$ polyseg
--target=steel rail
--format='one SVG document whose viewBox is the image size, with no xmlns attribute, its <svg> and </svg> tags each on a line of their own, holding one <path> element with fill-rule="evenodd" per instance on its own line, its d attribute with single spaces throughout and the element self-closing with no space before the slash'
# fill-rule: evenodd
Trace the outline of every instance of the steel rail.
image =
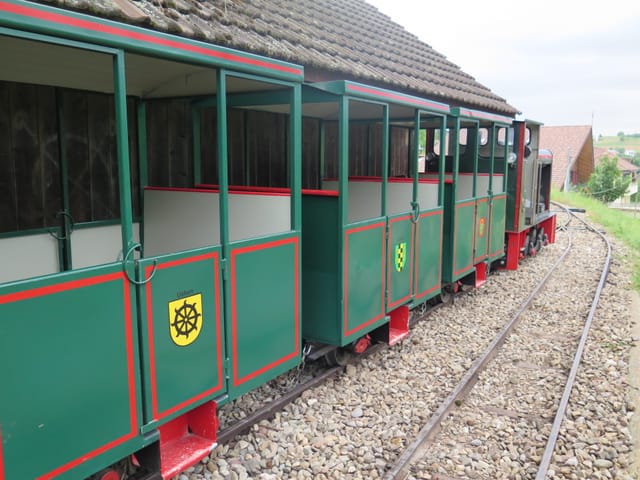
<svg viewBox="0 0 640 480">
<path fill-rule="evenodd" d="M 283 409 L 285 406 L 294 401 L 305 391 L 322 384 L 328 379 L 335 376 L 344 370 L 344 366 L 331 367 L 309 380 L 297 385 L 284 393 L 281 396 L 259 408 L 251 414 L 244 418 L 233 423 L 219 432 L 217 440 L 218 444 L 226 443 L 238 436 L 248 432 L 252 426 L 263 420 L 273 417 L 275 413 Z M 371 346 L 366 351 L 354 358 L 356 359 L 354 363 L 375 353 L 390 346 L 380 343 Z M 414 326 L 417 322 L 422 320 L 444 305 L 440 303 L 423 312 L 421 315 L 412 318 L 410 322 L 410 327 Z"/>
<path fill-rule="evenodd" d="M 572 246 L 573 240 L 571 232 L 569 232 L 568 245 L 539 283 L 523 302 L 510 320 L 496 336 L 480 357 L 476 359 L 470 368 L 454 389 L 433 414 L 414 440 L 407 448 L 388 472 L 384 475 L 383 480 L 393 480 L 406 478 L 413 460 L 421 453 L 437 433 L 442 422 L 449 413 L 476 383 L 479 375 L 497 354 L 499 348 L 505 341 L 513 329 L 519 322 L 522 315 L 547 283 L 550 278 L 567 256 Z"/>
<path fill-rule="evenodd" d="M 605 243 L 607 247 L 607 256 L 594 297 L 590 310 L 588 314 L 569 375 L 552 427 L 545 450 L 538 469 L 535 480 L 544 480 L 546 476 L 556 444 L 560 429 L 564 419 L 569 400 L 575 381 L 578 369 L 581 363 L 583 353 L 603 288 L 610 269 L 611 259 L 611 244 L 606 236 L 583 219 L 577 216 L 572 212 L 568 212 L 574 217 L 580 221 L 590 230 L 598 234 Z"/>
</svg>

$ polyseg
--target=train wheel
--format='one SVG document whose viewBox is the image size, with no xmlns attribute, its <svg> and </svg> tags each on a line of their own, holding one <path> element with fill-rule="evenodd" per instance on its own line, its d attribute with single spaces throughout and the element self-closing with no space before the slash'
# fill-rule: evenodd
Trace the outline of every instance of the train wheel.
<svg viewBox="0 0 640 480">
<path fill-rule="evenodd" d="M 329 366 L 346 366 L 349 362 L 351 358 L 351 353 L 345 349 L 339 347 L 330 351 L 324 355 L 325 360 Z"/>
<path fill-rule="evenodd" d="M 445 285 L 441 290 L 440 295 L 440 299 L 443 304 L 448 305 L 452 305 L 454 301 L 454 297 L 453 290 L 451 286 L 452 285 Z"/>
</svg>

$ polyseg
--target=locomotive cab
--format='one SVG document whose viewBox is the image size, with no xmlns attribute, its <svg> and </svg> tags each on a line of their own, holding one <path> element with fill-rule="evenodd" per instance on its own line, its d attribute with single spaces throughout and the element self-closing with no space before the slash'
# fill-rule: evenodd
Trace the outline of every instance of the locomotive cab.
<svg viewBox="0 0 640 480">
<path fill-rule="evenodd" d="M 506 256 L 498 266 L 516 270 L 519 259 L 529 255 L 535 255 L 545 244 L 555 242 L 555 228 L 556 216 L 550 210 L 550 200 L 551 178 L 553 157 L 551 152 L 539 149 L 540 123 L 528 120 L 514 122 L 513 129 L 505 132 L 503 137 L 508 145 L 513 162 L 509 163 L 507 216 L 506 223 Z"/>
</svg>

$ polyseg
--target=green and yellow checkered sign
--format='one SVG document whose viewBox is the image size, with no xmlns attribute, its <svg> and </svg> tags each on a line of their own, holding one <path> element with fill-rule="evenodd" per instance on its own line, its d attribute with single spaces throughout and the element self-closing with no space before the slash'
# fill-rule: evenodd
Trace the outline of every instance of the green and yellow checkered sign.
<svg viewBox="0 0 640 480">
<path fill-rule="evenodd" d="M 401 272 L 405 266 L 406 260 L 407 246 L 406 242 L 401 242 L 395 246 L 395 267 L 397 272 Z"/>
</svg>

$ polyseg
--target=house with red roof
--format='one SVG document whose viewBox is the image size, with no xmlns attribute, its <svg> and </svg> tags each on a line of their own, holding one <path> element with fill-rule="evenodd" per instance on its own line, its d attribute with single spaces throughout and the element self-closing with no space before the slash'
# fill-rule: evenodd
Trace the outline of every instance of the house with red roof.
<svg viewBox="0 0 640 480">
<path fill-rule="evenodd" d="M 560 190 L 569 190 L 573 187 L 587 182 L 595 167 L 592 127 L 587 125 L 585 126 L 542 126 L 540 134 L 540 148 L 552 151 L 553 159 L 552 186 Z"/>
</svg>

